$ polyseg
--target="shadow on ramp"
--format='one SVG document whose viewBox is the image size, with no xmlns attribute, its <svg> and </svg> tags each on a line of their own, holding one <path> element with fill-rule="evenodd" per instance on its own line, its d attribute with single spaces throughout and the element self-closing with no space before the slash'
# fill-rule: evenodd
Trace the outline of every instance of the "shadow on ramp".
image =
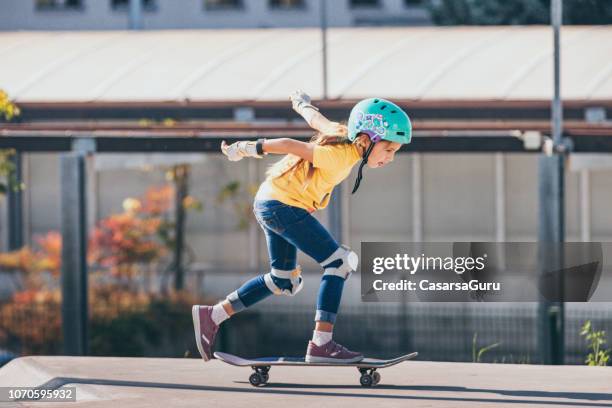
<svg viewBox="0 0 612 408">
<path fill-rule="evenodd" d="M 532 391 L 521 391 L 486 389 L 480 389 L 446 386 L 414 386 L 380 385 L 367 389 L 360 386 L 319 384 L 303 385 L 297 384 L 269 383 L 266 387 L 256 388 L 252 387 L 238 388 L 215 386 L 116 380 L 70 377 L 56 377 L 43 384 L 38 388 L 57 389 L 66 385 L 82 384 L 89 385 L 112 386 L 146 388 L 158 388 L 182 390 L 205 391 L 240 393 L 261 393 L 275 395 L 288 395 L 310 397 L 351 397 L 388 400 L 442 401 L 457 402 L 485 402 L 491 404 L 503 404 L 546 405 L 596 407 L 610 407 L 610 403 L 598 403 L 575 401 L 552 401 L 528 399 L 520 400 L 515 400 L 488 398 L 477 398 L 447 397 L 404 395 L 389 395 L 375 392 L 379 390 L 451 392 L 469 392 L 498 393 L 502 395 L 523 397 L 566 398 L 589 400 L 612 401 L 612 394 L 594 393 L 575 393 Z M 360 390 L 361 392 L 348 393 L 320 391 L 310 391 L 298 390 L 301 389 L 351 389 Z"/>
<path fill-rule="evenodd" d="M 443 386 L 426 385 L 410 386 L 379 384 L 372 389 L 404 390 L 419 391 L 479 393 L 496 393 L 502 395 L 517 397 L 557 398 L 600 401 L 612 401 L 612 394 L 604 393 L 557 392 L 553 391 L 509 390 L 469 388 L 465 387 Z M 319 384 L 304 384 L 280 383 L 270 382 L 265 388 L 302 388 L 306 389 L 310 388 L 317 389 L 364 389 L 361 385 L 341 385 Z M 240 383 L 249 384 L 247 381 L 235 381 L 235 383 Z"/>
</svg>

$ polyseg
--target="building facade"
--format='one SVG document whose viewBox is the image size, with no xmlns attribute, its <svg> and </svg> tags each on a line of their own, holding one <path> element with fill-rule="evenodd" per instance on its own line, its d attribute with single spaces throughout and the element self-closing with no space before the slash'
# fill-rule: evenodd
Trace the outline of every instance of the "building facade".
<svg viewBox="0 0 612 408">
<path fill-rule="evenodd" d="M 324 3 L 327 26 L 337 27 L 389 25 L 402 26 L 431 24 L 431 19 L 424 0 L 324 0 L 281 0 L 142 0 L 142 9 L 137 25 L 144 29 L 180 29 L 235 28 L 300 27 L 315 27 L 321 25 L 322 13 L 321 7 Z M 130 0 L 1 0 L 0 5 L 0 30 L 113 30 L 130 28 Z"/>
</svg>

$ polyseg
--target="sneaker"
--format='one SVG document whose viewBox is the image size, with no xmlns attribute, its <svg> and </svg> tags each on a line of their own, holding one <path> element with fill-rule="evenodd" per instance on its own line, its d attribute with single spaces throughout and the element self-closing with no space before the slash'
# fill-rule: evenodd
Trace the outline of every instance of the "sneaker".
<svg viewBox="0 0 612 408">
<path fill-rule="evenodd" d="M 207 361 L 213 358 L 212 351 L 216 334 L 219 327 L 212 319 L 212 314 L 213 306 L 206 306 L 194 305 L 192 308 L 192 315 L 194 326 L 195 336 L 197 347 L 204 361 Z"/>
<path fill-rule="evenodd" d="M 311 363 L 352 363 L 360 361 L 365 357 L 361 353 L 348 350 L 343 346 L 331 340 L 329 342 L 321 346 L 317 346 L 314 342 L 309 341 L 305 361 Z"/>
</svg>

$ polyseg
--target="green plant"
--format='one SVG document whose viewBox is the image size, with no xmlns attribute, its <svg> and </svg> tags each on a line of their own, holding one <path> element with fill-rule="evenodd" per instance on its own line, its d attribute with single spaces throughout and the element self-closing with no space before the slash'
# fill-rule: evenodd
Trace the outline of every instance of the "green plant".
<svg viewBox="0 0 612 408">
<path fill-rule="evenodd" d="M 480 347 L 477 352 L 477 333 L 474 333 L 472 344 L 472 361 L 476 363 L 482 362 L 481 361 L 481 359 L 484 354 L 494 348 L 498 347 L 501 343 L 501 342 L 494 343 L 485 347 Z"/>
<path fill-rule="evenodd" d="M 5 150 L 0 150 L 0 177 L 6 178 L 6 183 L 0 182 L 0 195 L 4 195 L 9 190 L 16 192 L 24 189 L 25 185 L 17 180 L 16 175 L 16 168 L 14 163 L 10 158 L 16 153 L 14 149 L 7 149 Z M 8 95 L 4 90 L 0 89 L 0 121 L 4 120 L 9 121 L 20 115 L 20 110 L 17 105 L 10 101 Z"/>
<path fill-rule="evenodd" d="M 227 202 L 230 204 L 237 217 L 239 230 L 244 230 L 248 228 L 250 223 L 254 220 L 251 209 L 251 203 L 257 191 L 257 186 L 253 185 L 244 185 L 237 181 L 231 181 L 221 188 L 217 195 L 216 202 L 219 206 Z"/>
<path fill-rule="evenodd" d="M 610 357 L 610 351 L 605 348 L 607 342 L 606 338 L 606 334 L 604 330 L 596 331 L 593 327 L 591 321 L 587 320 L 583 325 L 579 334 L 584 337 L 587 343 L 587 347 L 590 351 L 585 361 L 588 366 L 606 366 Z"/>
<path fill-rule="evenodd" d="M 527 356 L 520 356 L 520 355 L 515 358 L 513 354 L 511 354 L 507 357 L 508 356 L 502 356 L 501 360 L 494 359 L 493 363 L 512 364 L 529 364 L 531 363 L 530 356 L 528 353 Z"/>
<path fill-rule="evenodd" d="M 8 94 L 4 90 L 0 89 L 0 118 L 4 117 L 4 120 L 9 121 L 15 117 L 20 115 L 20 110 L 18 106 L 14 103 L 9 100 Z"/>
<path fill-rule="evenodd" d="M 5 195 L 9 190 L 16 192 L 23 190 L 25 188 L 25 184 L 18 181 L 16 175 L 16 168 L 14 163 L 11 159 L 16 152 L 14 149 L 7 149 L 3 150 L 0 150 L 0 177 L 6 178 L 6 183 L 0 181 L 0 195 Z M 0 110 L 0 114 L 2 113 Z"/>
</svg>

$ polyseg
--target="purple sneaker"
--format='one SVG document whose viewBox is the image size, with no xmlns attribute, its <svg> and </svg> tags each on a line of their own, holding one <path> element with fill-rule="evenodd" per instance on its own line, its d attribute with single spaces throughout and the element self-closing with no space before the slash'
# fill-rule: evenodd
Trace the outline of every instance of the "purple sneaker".
<svg viewBox="0 0 612 408">
<path fill-rule="evenodd" d="M 212 360 L 212 350 L 216 334 L 219 326 L 212 320 L 212 306 L 206 306 L 194 305 L 192 308 L 192 315 L 194 326 L 195 336 L 197 347 L 204 361 Z"/>
<path fill-rule="evenodd" d="M 361 353 L 348 350 L 343 346 L 331 340 L 329 342 L 321 346 L 317 346 L 314 342 L 309 341 L 305 361 L 311 363 L 352 363 L 360 361 L 365 357 Z"/>
</svg>

